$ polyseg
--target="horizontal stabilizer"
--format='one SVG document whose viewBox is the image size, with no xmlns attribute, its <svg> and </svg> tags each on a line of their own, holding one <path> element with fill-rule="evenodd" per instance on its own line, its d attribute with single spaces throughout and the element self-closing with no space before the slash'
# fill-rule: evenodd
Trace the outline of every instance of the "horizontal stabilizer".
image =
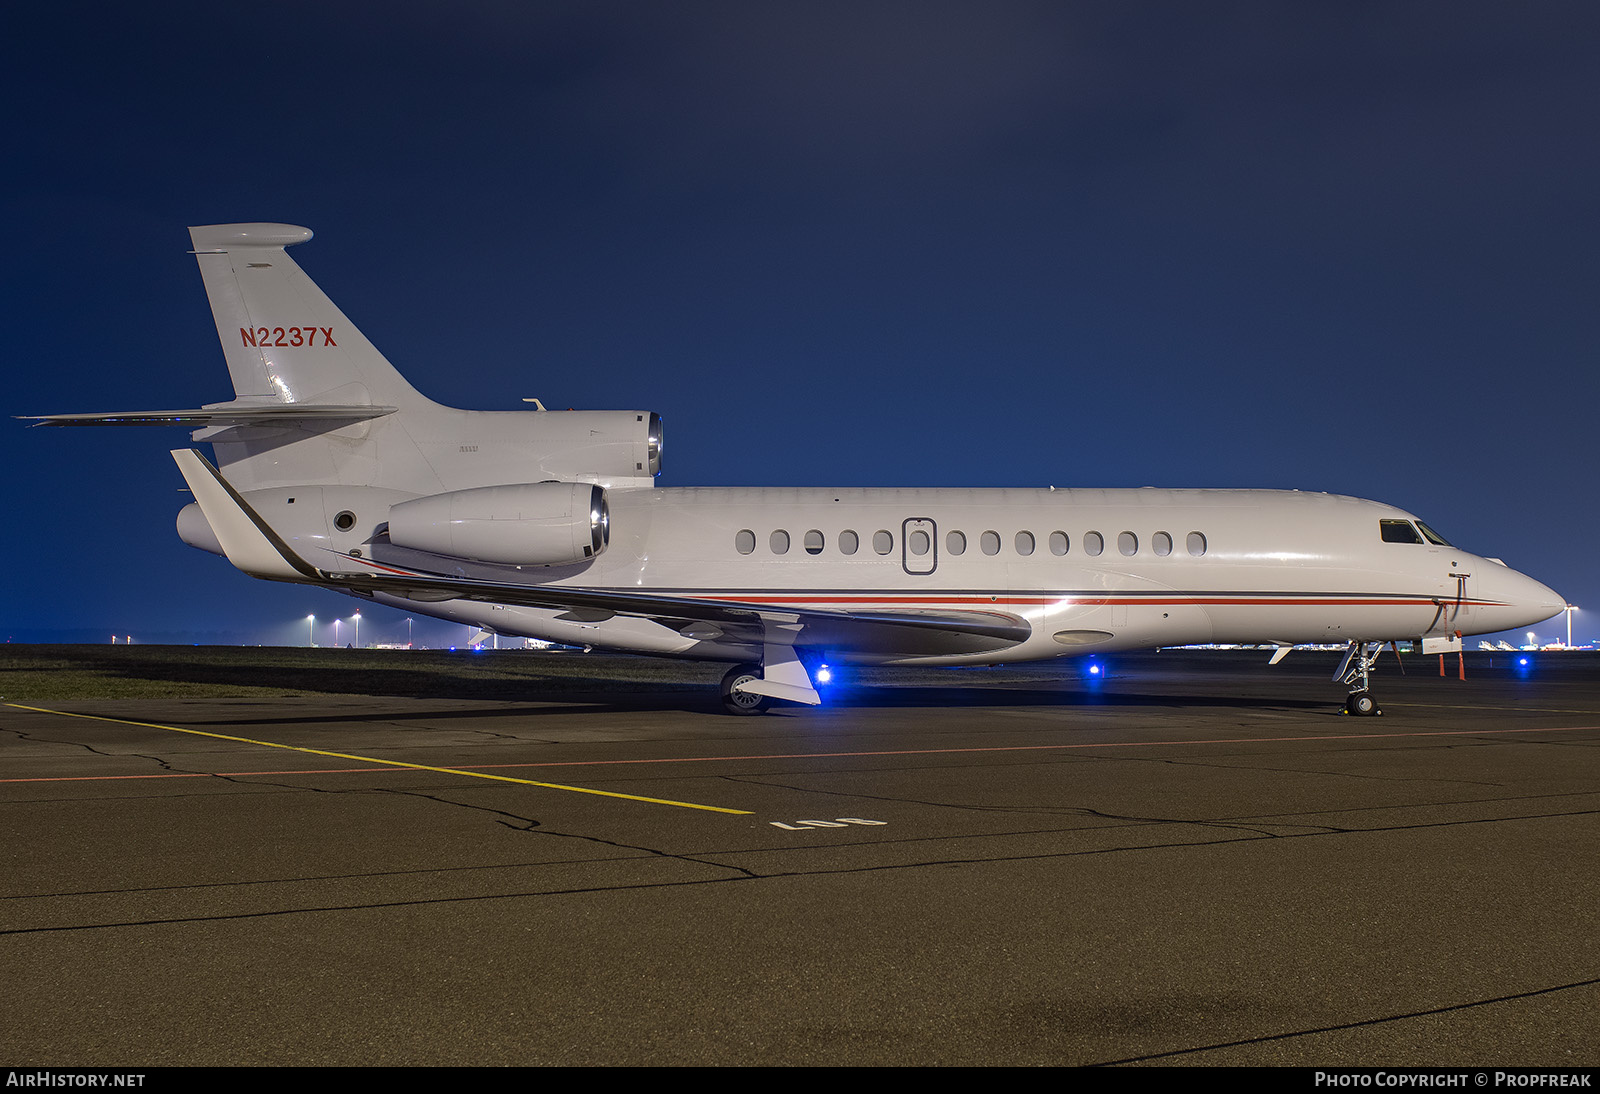
<svg viewBox="0 0 1600 1094">
<path fill-rule="evenodd" d="M 16 416 L 37 426 L 151 425 L 184 426 L 194 428 L 209 426 L 291 424 L 318 421 L 360 421 L 393 414 L 397 408 L 390 406 L 324 404 L 285 404 L 218 405 L 192 409 L 85 413 L 28 416 Z"/>
</svg>

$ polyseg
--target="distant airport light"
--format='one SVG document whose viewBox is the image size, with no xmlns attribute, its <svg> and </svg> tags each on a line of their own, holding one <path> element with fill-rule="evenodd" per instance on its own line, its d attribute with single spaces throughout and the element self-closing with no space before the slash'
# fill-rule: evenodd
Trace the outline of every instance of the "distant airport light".
<svg viewBox="0 0 1600 1094">
<path fill-rule="evenodd" d="M 315 614 L 305 617 L 308 624 L 308 648 L 314 648 L 314 632 Z"/>
<path fill-rule="evenodd" d="M 820 665 L 815 678 L 817 683 L 826 684 L 831 682 L 833 678 L 832 670 L 825 664 Z"/>
</svg>

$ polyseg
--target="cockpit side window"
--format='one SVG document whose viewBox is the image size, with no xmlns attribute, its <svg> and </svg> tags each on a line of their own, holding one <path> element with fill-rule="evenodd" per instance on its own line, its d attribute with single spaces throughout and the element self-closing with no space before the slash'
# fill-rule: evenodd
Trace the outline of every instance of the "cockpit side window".
<svg viewBox="0 0 1600 1094">
<path fill-rule="evenodd" d="M 1417 520 L 1416 524 L 1428 541 L 1436 546 L 1449 547 L 1453 545 L 1438 533 L 1421 520 Z"/>
<path fill-rule="evenodd" d="M 1389 543 L 1401 543 L 1420 544 L 1424 542 L 1409 521 L 1398 519 L 1380 519 L 1380 529 L 1382 541 Z"/>
</svg>

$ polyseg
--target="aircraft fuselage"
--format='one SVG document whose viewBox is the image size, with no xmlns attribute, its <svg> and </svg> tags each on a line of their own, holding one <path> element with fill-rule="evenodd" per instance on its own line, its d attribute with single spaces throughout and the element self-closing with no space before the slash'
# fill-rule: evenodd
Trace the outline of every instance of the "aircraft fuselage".
<svg viewBox="0 0 1600 1094">
<path fill-rule="evenodd" d="M 926 639 L 924 650 L 908 651 L 904 634 L 879 649 L 863 648 L 858 635 L 831 654 L 838 661 L 938 664 L 1043 659 L 1093 651 L 1201 643 L 1339 643 L 1483 633 L 1523 626 L 1561 610 L 1557 594 L 1499 562 L 1433 542 L 1390 542 L 1381 538 L 1379 521 L 1414 521 L 1395 507 L 1339 495 L 1267 490 L 1165 490 L 655 488 L 610 490 L 610 548 L 589 563 L 569 569 L 472 564 L 457 567 L 461 575 L 635 591 L 835 611 L 970 612 L 1020 619 L 1030 633 L 1021 642 L 970 639 Z M 740 655 L 725 637 L 636 618 L 572 619 L 557 611 L 449 601 L 426 610 L 510 635 L 723 660 Z M 441 560 L 379 544 L 369 549 L 374 560 L 425 568 Z M 813 626 L 805 645 L 831 645 Z M 416 605 L 380 594 L 387 601 L 414 611 Z"/>
</svg>

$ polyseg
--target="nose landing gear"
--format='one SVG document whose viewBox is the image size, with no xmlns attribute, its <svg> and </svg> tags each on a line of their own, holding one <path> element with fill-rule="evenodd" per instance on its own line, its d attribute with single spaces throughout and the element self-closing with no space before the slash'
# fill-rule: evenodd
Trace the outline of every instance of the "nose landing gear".
<svg viewBox="0 0 1600 1094">
<path fill-rule="evenodd" d="M 1357 716 L 1380 716 L 1382 713 L 1369 689 L 1369 676 L 1382 649 L 1382 642 L 1365 642 L 1351 641 L 1343 658 L 1332 679 L 1351 687 L 1344 705 L 1344 713 Z"/>
</svg>

